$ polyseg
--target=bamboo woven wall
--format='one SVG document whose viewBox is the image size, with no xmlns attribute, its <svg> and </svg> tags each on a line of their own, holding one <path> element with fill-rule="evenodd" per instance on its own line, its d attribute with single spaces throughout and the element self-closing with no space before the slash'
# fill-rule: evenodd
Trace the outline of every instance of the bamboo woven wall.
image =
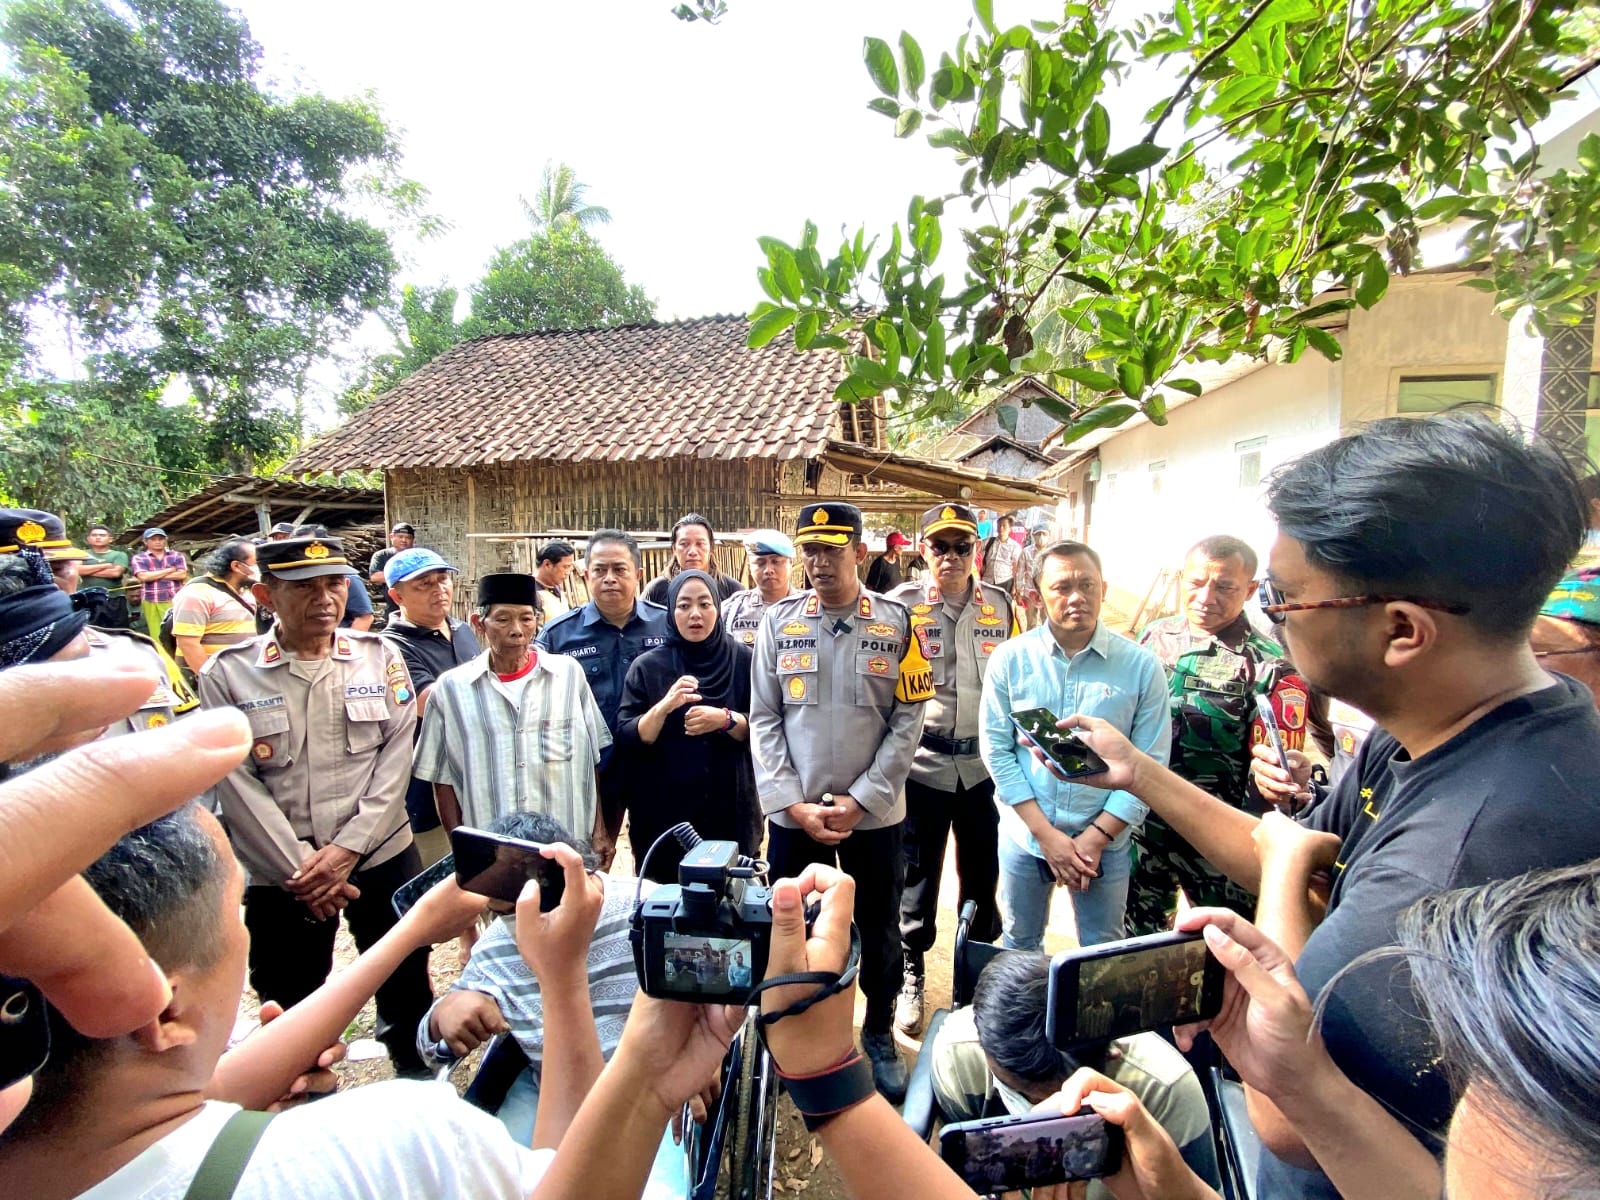
<svg viewBox="0 0 1600 1200">
<path fill-rule="evenodd" d="M 686 511 L 703 513 L 719 532 L 762 527 L 792 528 L 795 509 L 780 509 L 775 499 L 781 475 L 788 486 L 804 465 L 766 460 L 723 461 L 685 458 L 624 463 L 530 463 L 479 466 L 471 469 L 397 470 L 385 473 L 388 522 L 406 520 L 416 527 L 418 544 L 437 550 L 463 573 L 457 588 L 457 608 L 475 592 L 477 576 L 497 571 L 530 570 L 539 541 L 495 541 L 466 534 L 508 535 L 612 527 L 630 530 L 667 530 Z M 728 573 L 745 579 L 742 548 L 718 543 L 718 561 Z M 645 576 L 650 579 L 665 569 L 666 550 L 646 551 Z"/>
</svg>

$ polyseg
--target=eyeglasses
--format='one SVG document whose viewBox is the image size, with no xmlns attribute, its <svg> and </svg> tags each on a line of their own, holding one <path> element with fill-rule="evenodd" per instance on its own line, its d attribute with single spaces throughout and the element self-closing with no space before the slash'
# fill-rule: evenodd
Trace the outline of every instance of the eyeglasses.
<svg viewBox="0 0 1600 1200">
<path fill-rule="evenodd" d="M 1263 580 L 1259 586 L 1258 599 L 1262 612 L 1274 624 L 1284 624 L 1286 613 L 1319 609 L 1353 608 L 1397 602 L 1403 602 L 1456 615 L 1464 615 L 1470 611 L 1470 605 L 1400 594 L 1371 594 L 1295 603 L 1286 602 L 1280 590 L 1268 580 Z"/>
<path fill-rule="evenodd" d="M 1544 651 L 1534 651 L 1535 659 L 1555 656 L 1585 654 L 1600 652 L 1600 647 L 1590 646 L 1567 648 Z"/>
<path fill-rule="evenodd" d="M 962 558 L 970 556 L 974 550 L 974 543 L 966 541 L 953 544 L 939 541 L 932 541 L 929 548 L 935 557 L 940 557 L 952 555 Z"/>
</svg>

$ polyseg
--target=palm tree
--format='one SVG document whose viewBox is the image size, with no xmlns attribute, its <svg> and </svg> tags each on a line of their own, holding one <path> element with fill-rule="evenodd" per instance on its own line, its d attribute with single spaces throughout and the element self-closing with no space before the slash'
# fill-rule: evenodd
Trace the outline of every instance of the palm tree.
<svg viewBox="0 0 1600 1200">
<path fill-rule="evenodd" d="M 518 196 L 526 215 L 536 230 L 546 230 L 569 224 L 585 227 L 595 224 L 609 223 L 611 215 L 607 208 L 583 203 L 589 186 L 579 181 L 570 165 L 547 162 L 543 169 L 541 187 L 534 203 L 530 204 L 525 198 Z"/>
</svg>

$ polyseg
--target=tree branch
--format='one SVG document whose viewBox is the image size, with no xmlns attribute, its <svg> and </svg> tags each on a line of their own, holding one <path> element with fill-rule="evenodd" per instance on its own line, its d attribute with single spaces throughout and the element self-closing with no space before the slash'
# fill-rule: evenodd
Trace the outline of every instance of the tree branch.
<svg viewBox="0 0 1600 1200">
<path fill-rule="evenodd" d="M 1259 0 L 1258 4 L 1246 14 L 1239 27 L 1222 42 L 1206 54 L 1188 74 L 1140 142 L 1152 145 L 1161 126 L 1187 95 L 1197 80 L 1209 66 L 1228 51 L 1275 0 Z"/>
</svg>

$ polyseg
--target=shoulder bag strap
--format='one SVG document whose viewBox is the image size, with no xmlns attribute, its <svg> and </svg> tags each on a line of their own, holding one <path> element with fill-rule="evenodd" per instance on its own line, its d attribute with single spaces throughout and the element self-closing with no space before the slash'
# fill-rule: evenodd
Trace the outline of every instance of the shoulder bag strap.
<svg viewBox="0 0 1600 1200">
<path fill-rule="evenodd" d="M 228 1120 L 209 1148 L 184 1196 L 184 1200 L 229 1200 L 234 1194 L 251 1157 L 274 1114 L 240 1110 Z"/>
</svg>

